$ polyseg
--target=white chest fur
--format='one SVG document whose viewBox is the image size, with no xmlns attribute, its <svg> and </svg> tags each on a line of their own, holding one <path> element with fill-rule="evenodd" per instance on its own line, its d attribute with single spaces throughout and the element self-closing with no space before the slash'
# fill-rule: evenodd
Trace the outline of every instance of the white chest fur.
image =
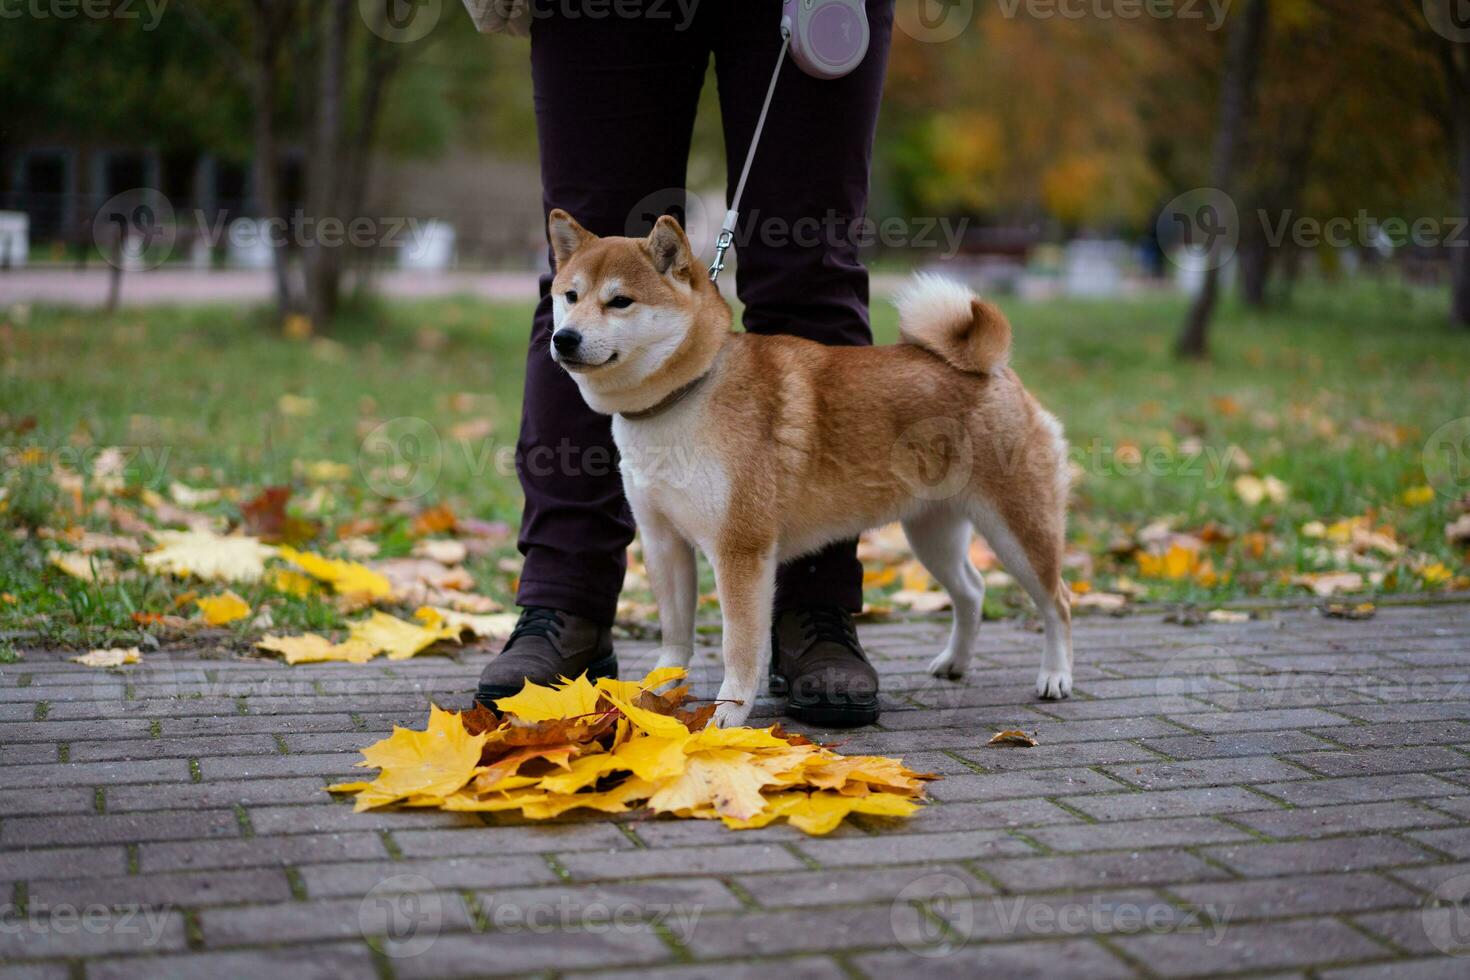
<svg viewBox="0 0 1470 980">
<path fill-rule="evenodd" d="M 686 539 L 705 547 L 717 538 L 729 501 L 729 483 L 720 452 L 709 434 L 712 430 L 704 411 L 705 392 L 698 393 L 653 418 L 630 420 L 614 415 L 613 434 L 619 449 L 624 489 L 637 514 L 656 512 L 673 524 Z"/>
</svg>

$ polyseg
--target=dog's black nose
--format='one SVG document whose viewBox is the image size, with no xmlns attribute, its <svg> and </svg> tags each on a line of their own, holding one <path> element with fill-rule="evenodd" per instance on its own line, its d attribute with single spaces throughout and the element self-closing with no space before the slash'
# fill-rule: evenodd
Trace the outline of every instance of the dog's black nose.
<svg viewBox="0 0 1470 980">
<path fill-rule="evenodd" d="M 577 330 L 566 328 L 554 332 L 552 339 L 553 345 L 558 353 L 565 355 L 574 352 L 582 342 L 582 336 Z"/>
</svg>

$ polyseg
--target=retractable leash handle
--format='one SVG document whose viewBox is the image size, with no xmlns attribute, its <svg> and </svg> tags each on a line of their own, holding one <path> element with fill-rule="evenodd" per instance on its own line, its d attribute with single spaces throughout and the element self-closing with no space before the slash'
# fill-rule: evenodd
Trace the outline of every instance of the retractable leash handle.
<svg viewBox="0 0 1470 980">
<path fill-rule="evenodd" d="M 725 265 L 725 255 L 733 244 L 742 197 L 788 50 L 793 60 L 806 74 L 819 79 L 833 79 L 845 76 L 857 67 L 866 55 L 870 34 L 863 0 L 784 0 L 780 29 L 783 41 L 736 189 L 717 238 L 715 255 L 710 268 L 710 282 L 716 282 Z"/>
</svg>

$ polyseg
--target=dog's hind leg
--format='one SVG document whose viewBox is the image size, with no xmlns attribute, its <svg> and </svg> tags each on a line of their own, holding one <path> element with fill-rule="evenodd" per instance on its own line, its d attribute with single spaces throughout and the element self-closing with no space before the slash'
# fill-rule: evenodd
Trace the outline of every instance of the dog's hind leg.
<svg viewBox="0 0 1470 980">
<path fill-rule="evenodd" d="M 771 625 L 777 563 L 774 545 L 758 546 L 752 543 L 734 544 L 723 542 L 711 553 L 723 621 L 722 650 L 725 676 L 717 696 L 723 702 L 716 709 L 714 723 L 721 727 L 742 726 L 752 709 L 771 656 Z"/>
<path fill-rule="evenodd" d="M 948 645 L 929 665 L 928 672 L 936 677 L 958 679 L 965 673 L 973 654 L 973 647 L 981 622 L 985 587 L 983 579 L 969 559 L 969 547 L 972 535 L 971 523 L 961 511 L 945 507 L 938 507 L 903 520 L 903 527 L 914 554 L 949 594 L 953 607 L 953 623 Z"/>
<path fill-rule="evenodd" d="M 1018 502 L 1003 512 L 977 500 L 971 509 L 976 525 L 1007 570 L 1031 596 L 1043 621 L 1045 632 L 1045 645 L 1037 683 L 1037 696 L 1048 701 L 1070 697 L 1073 665 L 1069 595 L 1061 576 L 1064 526 L 1061 520 L 1028 509 Z"/>
</svg>

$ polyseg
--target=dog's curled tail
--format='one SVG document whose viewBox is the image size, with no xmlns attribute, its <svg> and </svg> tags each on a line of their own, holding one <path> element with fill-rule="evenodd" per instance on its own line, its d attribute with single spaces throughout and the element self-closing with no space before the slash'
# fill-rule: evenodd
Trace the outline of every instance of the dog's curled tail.
<svg viewBox="0 0 1470 980">
<path fill-rule="evenodd" d="M 930 274 L 919 274 L 898 292 L 894 301 L 899 313 L 901 340 L 937 355 L 959 370 L 974 373 L 994 373 L 1004 369 L 1008 361 L 1011 343 L 1011 325 L 998 307 L 981 299 L 965 286 L 946 278 Z"/>
</svg>

